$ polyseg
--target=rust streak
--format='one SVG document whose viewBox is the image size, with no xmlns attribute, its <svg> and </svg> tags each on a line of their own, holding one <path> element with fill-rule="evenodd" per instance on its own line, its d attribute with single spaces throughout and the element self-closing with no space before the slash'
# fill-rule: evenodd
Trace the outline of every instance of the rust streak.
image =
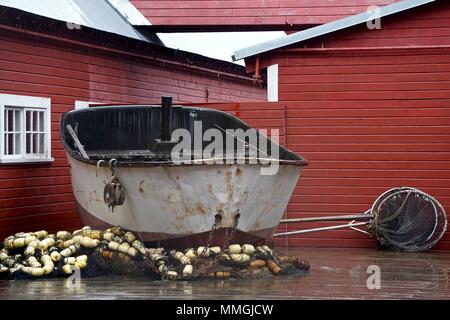
<svg viewBox="0 0 450 320">
<path fill-rule="evenodd" d="M 143 181 L 140 181 L 139 185 L 139 189 L 138 187 L 140 193 L 144 193 L 143 184 L 145 180 L 141 180 Z"/>
<path fill-rule="evenodd" d="M 196 210 L 198 213 L 205 214 L 206 212 L 206 211 L 202 204 L 200 203 L 196 203 Z"/>
<path fill-rule="evenodd" d="M 232 173 L 229 171 L 228 170 L 225 174 L 226 183 L 227 191 L 227 196 L 229 201 L 231 201 L 233 194 L 232 176 Z"/>
</svg>

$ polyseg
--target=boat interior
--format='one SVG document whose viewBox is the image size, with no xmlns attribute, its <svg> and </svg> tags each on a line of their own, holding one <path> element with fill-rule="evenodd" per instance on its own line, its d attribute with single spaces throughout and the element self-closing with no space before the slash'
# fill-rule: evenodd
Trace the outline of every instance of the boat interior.
<svg viewBox="0 0 450 320">
<path fill-rule="evenodd" d="M 176 129 L 186 129 L 192 137 L 201 130 L 202 137 L 206 130 L 214 128 L 221 132 L 223 150 L 215 151 L 214 157 L 223 157 L 230 154 L 225 152 L 227 136 L 232 135 L 231 140 L 234 140 L 234 157 L 242 157 L 247 158 L 254 155 L 257 149 L 258 158 L 271 158 L 271 153 L 278 148 L 279 160 L 299 164 L 306 164 L 306 160 L 300 156 L 282 147 L 268 139 L 260 139 L 261 134 L 256 132 L 258 139 L 254 140 L 247 136 L 239 136 L 228 130 L 242 129 L 244 132 L 251 127 L 233 115 L 217 110 L 184 106 L 172 106 L 170 101 L 165 104 L 163 100 L 162 105 L 109 105 L 95 106 L 85 109 L 71 111 L 63 114 L 61 122 L 61 139 L 66 149 L 73 157 L 85 161 L 93 161 L 114 159 L 130 162 L 171 161 L 171 152 L 174 146 L 183 139 L 172 140 L 172 132 Z M 190 142 L 192 158 L 197 159 L 195 150 L 200 148 L 194 144 L 194 137 Z M 205 147 L 215 141 L 215 137 L 206 141 L 202 141 L 200 159 Z M 265 143 L 266 147 L 262 148 L 261 143 Z M 199 130 L 199 123 L 194 123 L 199 120 L 201 125 Z"/>
</svg>

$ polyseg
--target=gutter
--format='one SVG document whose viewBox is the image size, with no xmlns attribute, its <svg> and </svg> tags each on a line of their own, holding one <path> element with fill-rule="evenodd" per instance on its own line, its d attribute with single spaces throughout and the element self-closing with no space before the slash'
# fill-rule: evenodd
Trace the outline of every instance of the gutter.
<svg viewBox="0 0 450 320">
<path fill-rule="evenodd" d="M 130 52 L 86 43 L 78 41 L 40 33 L 9 26 L 0 25 L 0 30 L 11 31 L 42 38 L 61 42 L 82 47 L 118 54 L 120 54 L 142 59 L 153 62 L 159 63 L 163 65 L 169 65 L 202 72 L 214 75 L 218 78 L 231 78 L 243 81 L 254 83 L 255 79 L 251 77 L 247 77 L 225 72 L 219 71 L 197 66 L 160 58 L 147 56 L 145 55 Z"/>
</svg>

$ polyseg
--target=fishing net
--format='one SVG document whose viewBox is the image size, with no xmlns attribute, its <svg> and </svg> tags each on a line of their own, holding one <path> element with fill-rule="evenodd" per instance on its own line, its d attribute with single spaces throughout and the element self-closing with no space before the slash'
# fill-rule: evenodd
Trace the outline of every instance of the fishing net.
<svg viewBox="0 0 450 320">
<path fill-rule="evenodd" d="M 446 230 L 447 220 L 445 211 L 441 204 L 431 196 L 417 189 L 408 187 L 390 189 L 381 195 L 374 203 L 370 212 L 374 217 L 369 224 L 368 230 L 377 240 L 379 247 L 385 249 L 407 251 L 412 252 L 429 250 L 442 238 Z"/>
<path fill-rule="evenodd" d="M 55 234 L 50 234 L 44 230 L 33 232 L 20 232 L 6 238 L 0 251 L 0 278 L 27 279 L 69 276 L 78 271 L 82 277 L 93 277 L 101 275 L 121 275 L 146 276 L 150 279 L 177 280 L 187 280 L 211 278 L 219 279 L 234 278 L 252 278 L 288 275 L 303 275 L 308 273 L 309 263 L 294 256 L 278 255 L 268 246 L 254 246 L 250 244 L 231 244 L 224 248 L 218 247 L 202 247 L 179 250 L 164 247 L 150 248 L 138 239 L 135 234 L 116 226 L 103 231 L 85 227 L 72 233 L 65 231 L 60 231 Z"/>
</svg>

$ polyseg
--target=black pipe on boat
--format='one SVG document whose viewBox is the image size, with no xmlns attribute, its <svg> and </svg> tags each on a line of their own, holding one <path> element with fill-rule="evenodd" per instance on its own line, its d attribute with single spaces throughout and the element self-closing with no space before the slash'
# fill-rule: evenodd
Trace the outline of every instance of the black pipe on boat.
<svg viewBox="0 0 450 320">
<path fill-rule="evenodd" d="M 172 97 L 164 96 L 162 97 L 161 106 L 161 141 L 170 141 L 171 139 L 172 127 Z"/>
</svg>

